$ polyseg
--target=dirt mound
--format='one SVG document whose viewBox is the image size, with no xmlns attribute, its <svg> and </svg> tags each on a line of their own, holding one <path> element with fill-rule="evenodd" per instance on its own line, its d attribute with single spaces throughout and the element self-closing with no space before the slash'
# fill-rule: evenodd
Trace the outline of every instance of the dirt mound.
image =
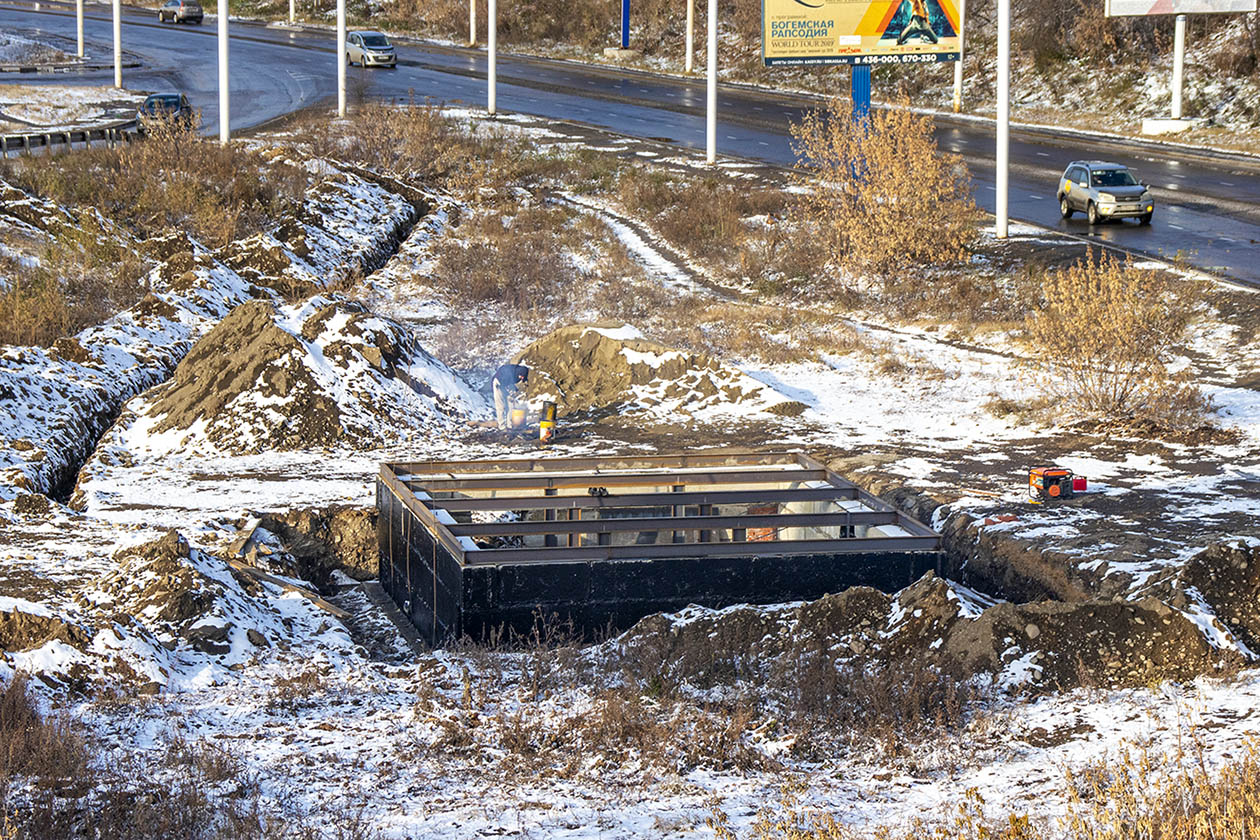
<svg viewBox="0 0 1260 840">
<path fill-rule="evenodd" d="M 114 557 L 117 569 L 97 581 L 94 587 L 80 598 L 82 603 L 113 616 L 112 620 L 124 625 L 136 621 L 169 650 L 187 646 L 200 653 L 219 654 L 247 651 L 254 646 L 266 646 L 287 634 L 281 620 L 256 598 L 258 584 L 248 578 L 237 578 L 222 561 L 191 548 L 179 533 L 170 530 L 163 538 L 119 551 Z"/>
<path fill-rule="evenodd" d="M 756 680 L 758 671 L 823 653 L 835 662 L 857 667 L 898 666 L 933 667 L 960 680 L 987 675 L 1000 684 L 1061 691 L 1082 685 L 1113 686 L 1145 685 L 1163 679 L 1185 680 L 1214 669 L 1224 658 L 1187 616 L 1154 598 L 1134 603 L 1116 601 L 1012 603 L 996 603 L 930 574 L 893 597 L 861 586 L 808 603 L 775 608 L 737 607 L 715 610 L 693 607 L 676 614 L 650 616 L 605 647 L 604 656 L 621 667 L 707 687 L 738 674 Z"/>
<path fill-rule="evenodd" d="M 638 330 L 625 324 L 604 323 L 563 327 L 528 346 L 515 360 L 532 368 L 528 392 L 531 401 L 555 400 L 562 414 L 593 413 L 650 413 L 705 419 L 714 414 L 769 412 L 791 417 L 802 413 L 806 406 L 772 390 L 751 377 L 703 354 L 668 347 L 644 337 Z"/>
<path fill-rule="evenodd" d="M 258 526 L 278 536 L 288 552 L 304 566 L 301 576 L 318 582 L 336 568 L 359 580 L 373 580 L 378 575 L 378 553 L 375 509 L 338 505 L 318 508 L 294 509 L 286 512 L 267 514 L 260 519 Z"/>
<path fill-rule="evenodd" d="M 239 306 L 191 349 L 168 382 L 150 392 L 120 420 L 112 442 L 137 451 L 166 452 L 192 448 L 237 454 L 344 446 L 373 447 L 399 441 L 409 429 L 433 428 L 484 411 L 484 402 L 444 365 L 426 353 L 402 326 L 373 315 L 356 303 L 317 298 L 303 306 L 278 310 L 267 301 L 253 301 Z"/>
<path fill-rule="evenodd" d="M 10 612 L 0 612 L 0 652 L 20 652 L 38 648 L 51 641 L 59 641 L 81 648 L 89 642 L 89 636 L 85 631 L 56 617 L 39 615 L 15 609 Z"/>
<path fill-rule="evenodd" d="M 1168 601 L 1178 608 L 1200 613 L 1209 611 L 1252 652 L 1260 654 L 1260 545 L 1254 542 L 1233 541 L 1210 547 L 1192 556 L 1175 584 L 1176 589 Z"/>
</svg>

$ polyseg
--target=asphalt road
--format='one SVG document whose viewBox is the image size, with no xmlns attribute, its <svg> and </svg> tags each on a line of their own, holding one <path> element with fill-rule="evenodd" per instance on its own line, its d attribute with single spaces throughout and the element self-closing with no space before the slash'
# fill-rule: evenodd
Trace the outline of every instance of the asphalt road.
<svg viewBox="0 0 1260 840">
<path fill-rule="evenodd" d="M 1260 163 L 1152 145 L 1037 132 L 1012 131 L 1009 207 L 1013 217 L 1140 254 L 1165 257 L 1182 256 L 1189 264 L 1258 286 L 1260 280 Z M 699 149 L 704 148 L 704 79 L 686 80 L 630 71 L 500 54 L 498 100 L 499 110 L 581 122 L 629 135 L 653 138 Z M 231 51 L 232 127 L 237 132 L 335 96 L 337 54 L 331 34 L 233 22 Z M 200 26 L 158 25 L 155 12 L 124 9 L 123 50 L 143 66 L 123 72 L 126 87 L 143 90 L 180 89 L 203 111 L 206 132 L 217 133 L 217 50 L 213 18 Z M 428 45 L 400 44 L 398 70 L 347 68 L 350 102 L 362 97 L 403 97 L 483 107 L 485 102 L 485 51 Z M 1055 197 L 1056 180 L 1068 160 L 1100 157 L 1126 163 L 1153 189 L 1157 202 L 1154 224 L 1144 228 L 1129 220 L 1091 228 L 1080 218 L 1060 220 Z M 817 101 L 725 84 L 719 88 L 718 152 L 786 166 L 794 161 L 787 127 Z M 977 203 L 992 212 L 994 201 L 992 125 L 983 121 L 940 119 L 939 145 L 962 154 L 974 174 Z M 0 29 L 21 33 L 40 30 L 74 38 L 74 7 L 56 3 L 0 4 Z M 111 25 L 107 6 L 89 6 L 85 32 L 91 59 L 110 61 Z M 0 82 L 112 84 L 112 72 L 49 76 L 5 75 Z"/>
</svg>

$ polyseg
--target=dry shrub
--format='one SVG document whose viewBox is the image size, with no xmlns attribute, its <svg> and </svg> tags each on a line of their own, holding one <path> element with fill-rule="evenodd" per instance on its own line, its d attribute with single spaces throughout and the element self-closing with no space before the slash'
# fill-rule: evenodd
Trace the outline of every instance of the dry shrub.
<svg viewBox="0 0 1260 840">
<path fill-rule="evenodd" d="M 512 158 L 519 153 L 518 144 L 513 142 L 493 143 L 494 138 L 480 139 L 458 123 L 443 116 L 436 106 L 410 102 L 400 105 L 389 103 L 367 103 L 356 108 L 353 119 L 340 121 L 315 134 L 315 150 L 317 154 L 364 165 L 374 169 L 458 192 L 469 192 L 485 184 L 496 172 L 506 179 L 513 175 Z"/>
<path fill-rule="evenodd" d="M 93 206 L 143 239 L 172 229 L 187 231 L 212 249 L 261 230 L 300 197 L 308 180 L 304 172 L 281 162 L 267 161 L 260 153 L 234 145 L 223 147 L 178 124 L 154 121 L 145 139 L 112 149 L 84 150 L 61 156 L 56 167 L 37 160 L 14 159 L 0 162 L 0 172 L 17 185 L 64 205 Z"/>
<path fill-rule="evenodd" d="M 1166 366 L 1185 334 L 1201 293 L 1200 284 L 1137 268 L 1108 255 L 1100 257 L 1095 253 L 1069 268 L 1045 273 L 1042 288 L 1044 299 L 1042 307 L 1028 317 L 1026 337 L 1049 394 L 1065 400 L 1078 411 L 1108 420 L 1150 421 L 1174 430 L 1202 425 L 1211 405 L 1186 377 L 1171 374 Z"/>
<path fill-rule="evenodd" d="M 24 779 L 32 779 L 42 787 L 57 787 L 73 783 L 87 770 L 90 754 L 86 742 L 72 731 L 64 718 L 39 714 L 24 675 L 18 674 L 0 692 L 0 797 L 7 800 L 10 790 Z"/>
<path fill-rule="evenodd" d="M 852 272 L 867 271 L 883 276 L 887 286 L 898 272 L 959 261 L 967 255 L 975 234 L 976 209 L 971 197 L 970 177 L 960 156 L 939 153 L 934 137 L 932 116 L 913 113 L 904 105 L 872 112 L 867 120 L 853 120 L 850 104 L 833 99 L 824 111 L 813 111 L 791 129 L 799 159 L 794 178 L 804 191 L 795 207 L 797 221 L 807 230 L 816 232 L 834 261 Z"/>
<path fill-rule="evenodd" d="M 435 284 L 449 293 L 455 303 L 465 306 L 495 302 L 519 313 L 550 311 L 567 300 L 566 292 L 585 277 L 585 273 L 568 257 L 569 245 L 562 233 L 571 218 L 565 210 L 554 209 L 519 214 L 515 217 L 493 215 L 486 217 L 492 224 L 469 224 L 466 233 L 471 239 L 467 243 L 447 239 L 435 248 L 437 263 L 434 273 Z"/>
<path fill-rule="evenodd" d="M 64 228 L 42 249 L 35 267 L 7 259 L 0 262 L 8 279 L 8 287 L 0 287 L 0 345 L 49 345 L 59 337 L 76 333 L 83 328 L 102 321 L 139 300 L 146 291 L 142 279 L 147 266 L 134 250 L 126 247 L 102 229 L 95 215 L 85 212 L 77 228 Z"/>
<path fill-rule="evenodd" d="M 1217 771 L 1210 769 L 1199 744 L 1192 755 L 1152 756 L 1149 752 L 1125 750 L 1113 761 L 1094 763 L 1078 774 L 1068 773 L 1069 808 L 1064 822 L 1068 835 L 1079 840 L 1241 840 L 1260 837 L 1260 749 L 1254 739 L 1235 757 Z"/>
</svg>

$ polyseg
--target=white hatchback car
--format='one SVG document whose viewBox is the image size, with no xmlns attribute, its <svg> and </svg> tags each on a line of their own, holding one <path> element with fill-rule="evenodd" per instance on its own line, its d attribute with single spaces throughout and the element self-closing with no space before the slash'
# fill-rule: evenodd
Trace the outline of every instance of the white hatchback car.
<svg viewBox="0 0 1260 840">
<path fill-rule="evenodd" d="M 397 59 L 395 49 L 383 33 L 372 31 L 353 31 L 348 34 L 345 48 L 347 65 L 359 64 L 364 67 L 371 66 L 381 66 L 396 67 Z"/>
</svg>

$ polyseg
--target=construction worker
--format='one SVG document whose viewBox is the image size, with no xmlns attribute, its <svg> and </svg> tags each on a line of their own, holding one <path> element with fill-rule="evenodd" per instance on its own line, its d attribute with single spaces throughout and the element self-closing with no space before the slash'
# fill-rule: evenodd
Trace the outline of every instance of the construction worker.
<svg viewBox="0 0 1260 840">
<path fill-rule="evenodd" d="M 504 364 L 497 369 L 492 380 L 494 400 L 498 427 L 503 430 L 510 428 L 510 412 L 518 404 L 520 391 L 528 382 L 529 368 L 523 365 Z"/>
</svg>

